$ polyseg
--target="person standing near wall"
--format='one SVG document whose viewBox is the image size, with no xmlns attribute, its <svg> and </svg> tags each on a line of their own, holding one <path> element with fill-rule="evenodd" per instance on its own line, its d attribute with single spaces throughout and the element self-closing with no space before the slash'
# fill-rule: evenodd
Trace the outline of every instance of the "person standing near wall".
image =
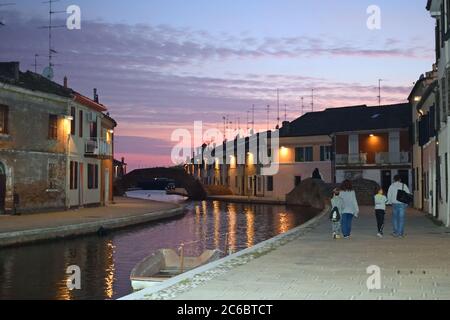
<svg viewBox="0 0 450 320">
<path fill-rule="evenodd" d="M 341 188 L 340 197 L 342 198 L 344 206 L 341 223 L 342 225 L 342 232 L 345 239 L 350 238 L 352 229 L 353 218 L 357 218 L 359 214 L 359 206 L 357 201 L 356 194 L 353 188 L 353 186 L 350 180 L 345 180 L 342 184 Z"/>
<path fill-rule="evenodd" d="M 406 210 L 408 206 L 406 203 L 399 201 L 399 192 L 402 191 L 407 194 L 410 194 L 410 189 L 402 182 L 400 174 L 394 177 L 394 182 L 389 189 L 388 194 L 388 203 L 392 205 L 393 209 L 393 236 L 397 238 L 403 238 L 404 236 L 405 222 Z"/>
</svg>

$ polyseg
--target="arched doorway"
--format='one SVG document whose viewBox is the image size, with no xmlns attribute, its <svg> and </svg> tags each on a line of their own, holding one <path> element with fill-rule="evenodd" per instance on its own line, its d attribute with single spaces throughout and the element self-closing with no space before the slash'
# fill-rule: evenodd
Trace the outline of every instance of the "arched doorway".
<svg viewBox="0 0 450 320">
<path fill-rule="evenodd" d="M 6 169 L 3 163 L 1 161 L 0 163 L 0 214 L 5 214 L 5 207 L 6 189 Z"/>
</svg>

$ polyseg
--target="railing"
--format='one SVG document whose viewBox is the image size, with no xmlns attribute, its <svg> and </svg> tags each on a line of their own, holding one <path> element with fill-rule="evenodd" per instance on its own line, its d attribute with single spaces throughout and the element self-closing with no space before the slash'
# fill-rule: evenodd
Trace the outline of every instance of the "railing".
<svg viewBox="0 0 450 320">
<path fill-rule="evenodd" d="M 107 139 L 95 138 L 90 138 L 92 139 L 87 139 L 85 142 L 85 153 L 86 155 L 97 156 L 112 156 L 112 147 L 111 142 L 106 140 Z"/>
<path fill-rule="evenodd" d="M 361 153 L 359 154 L 337 154 L 336 157 L 336 164 L 339 165 L 343 165 L 358 164 L 360 165 L 367 164 L 367 154 L 365 153 Z"/>
<path fill-rule="evenodd" d="M 410 152 L 404 152 L 392 153 L 386 152 L 384 153 L 377 153 L 375 157 L 375 160 L 376 164 L 384 165 L 385 164 L 407 164 L 411 162 Z"/>
</svg>

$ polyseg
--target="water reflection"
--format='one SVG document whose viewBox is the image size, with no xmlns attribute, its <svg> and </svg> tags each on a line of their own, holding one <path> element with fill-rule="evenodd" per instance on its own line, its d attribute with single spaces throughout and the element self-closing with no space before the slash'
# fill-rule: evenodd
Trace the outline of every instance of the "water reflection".
<svg viewBox="0 0 450 320">
<path fill-rule="evenodd" d="M 317 212 L 296 208 L 287 208 L 283 206 L 249 205 L 206 201 L 189 203 L 187 207 L 186 215 L 181 218 L 150 224 L 113 233 L 107 237 L 92 236 L 15 248 L 0 249 L 0 299 L 56 299 L 63 300 L 86 299 L 112 299 L 120 297 L 131 292 L 129 276 L 131 270 L 138 261 L 161 248 L 178 249 L 181 243 L 190 243 L 186 248 L 186 255 L 199 255 L 206 249 L 219 248 L 224 252 L 229 249 L 235 252 L 249 247 L 298 226 L 313 217 Z M 78 265 L 81 269 L 81 290 L 69 291 L 66 284 L 68 277 L 65 270 L 72 265 Z M 148 194 L 142 194 L 143 198 Z"/>
</svg>

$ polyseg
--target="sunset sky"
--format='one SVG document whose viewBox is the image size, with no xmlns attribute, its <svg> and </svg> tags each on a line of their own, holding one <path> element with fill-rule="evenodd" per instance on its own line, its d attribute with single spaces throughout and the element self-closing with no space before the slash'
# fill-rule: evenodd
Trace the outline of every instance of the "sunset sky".
<svg viewBox="0 0 450 320">
<path fill-rule="evenodd" d="M 300 116 L 300 97 L 305 96 L 305 105 L 309 105 L 312 87 L 316 91 L 315 109 L 361 104 L 377 105 L 378 79 L 383 78 L 383 103 L 404 102 L 420 74 L 430 70 L 434 59 L 434 23 L 425 9 L 426 0 L 331 0 L 317 1 L 295 0 L 145 0 L 122 1 L 89 0 L 62 0 L 55 4 L 55 10 L 65 11 L 70 4 L 80 5 L 82 12 L 82 29 L 72 31 L 62 28 L 54 31 L 56 81 L 60 83 L 66 74 L 72 88 L 91 97 L 93 87 L 98 88 L 101 102 L 108 106 L 111 114 L 119 123 L 116 133 L 116 158 L 124 156 L 131 168 L 171 165 L 170 154 L 173 143 L 169 141 L 172 131 L 178 128 L 192 129 L 194 121 L 203 121 L 206 127 L 222 126 L 222 117 L 227 114 L 234 123 L 239 116 L 244 129 L 248 110 L 255 104 L 257 128 L 266 128 L 266 105 L 272 105 L 271 119 L 276 126 L 276 88 L 280 89 L 281 105 L 288 104 L 288 121 Z M 0 7 L 0 19 L 6 26 L 0 28 L 0 61 L 20 61 L 22 70 L 33 70 L 34 54 L 39 54 L 40 71 L 45 66 L 48 43 L 46 30 L 38 28 L 48 24 L 48 6 L 36 0 L 0 0 L 0 3 L 16 2 L 15 6 Z M 381 8 L 382 30 L 369 30 L 366 25 L 368 6 L 374 4 Z M 65 24 L 66 14 L 60 13 L 56 24 Z"/>
</svg>

